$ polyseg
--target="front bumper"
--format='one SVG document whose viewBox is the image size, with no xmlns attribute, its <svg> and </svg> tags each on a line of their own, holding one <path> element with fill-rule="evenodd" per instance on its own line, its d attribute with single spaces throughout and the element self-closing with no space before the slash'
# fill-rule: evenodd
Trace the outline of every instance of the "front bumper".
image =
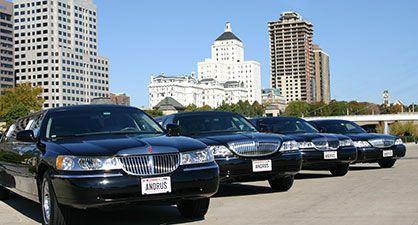
<svg viewBox="0 0 418 225">
<path fill-rule="evenodd" d="M 341 147 L 337 150 L 337 159 L 324 159 L 324 151 L 314 150 L 304 151 L 300 151 L 302 152 L 303 164 L 303 168 L 306 169 L 316 168 L 321 169 L 327 169 L 339 164 L 348 164 L 354 162 L 357 158 L 357 148 L 353 146 L 354 147 Z"/>
<path fill-rule="evenodd" d="M 389 148 L 378 148 L 372 147 L 362 148 L 358 148 L 358 155 L 357 160 L 353 163 L 373 163 L 383 159 L 398 159 L 405 156 L 406 152 L 406 146 L 404 145 L 397 145 Z M 386 150 L 392 150 L 393 152 L 393 156 L 391 157 L 383 157 L 383 151 Z"/>
<path fill-rule="evenodd" d="M 291 151 L 293 152 L 280 153 L 276 153 L 275 155 L 266 157 L 250 158 L 235 157 L 231 158 L 222 158 L 216 159 L 220 169 L 220 178 L 221 182 L 237 182 L 258 181 L 267 180 L 273 177 L 288 176 L 297 174 L 300 171 L 302 163 L 301 153 L 298 151 Z M 266 172 L 253 172 L 252 161 L 255 160 L 268 160 L 268 159 L 272 161 L 272 171 Z"/>
<path fill-rule="evenodd" d="M 66 174 L 57 174 L 52 177 L 52 184 L 59 203 L 81 209 L 90 208 L 94 208 L 118 204 L 123 204 L 135 202 L 155 202 L 159 204 L 172 204 L 184 199 L 196 199 L 209 197 L 213 195 L 217 192 L 219 183 L 219 168 L 215 162 L 211 163 L 184 167 L 180 166 L 177 170 L 169 174 L 157 176 L 148 176 L 145 178 L 154 177 L 160 177 L 171 176 L 171 182 L 172 192 L 167 194 L 141 195 L 141 177 L 129 175 L 123 172 L 112 174 L 107 174 L 107 177 L 97 177 L 93 174 L 86 175 Z"/>
</svg>

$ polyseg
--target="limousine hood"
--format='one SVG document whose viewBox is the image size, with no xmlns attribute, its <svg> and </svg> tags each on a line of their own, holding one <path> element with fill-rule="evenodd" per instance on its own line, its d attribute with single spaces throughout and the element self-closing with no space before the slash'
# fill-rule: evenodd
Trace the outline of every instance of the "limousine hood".
<svg viewBox="0 0 418 225">
<path fill-rule="evenodd" d="M 137 137 L 139 136 L 108 137 L 104 138 L 104 136 L 79 139 L 67 139 L 54 142 L 56 144 L 64 148 L 73 155 L 80 156 L 109 156 L 114 155 L 147 154 L 152 154 L 176 152 L 180 152 L 207 148 L 206 145 L 199 141 L 191 138 L 183 137 L 176 137 L 158 136 L 152 135 L 154 136 L 143 137 L 145 136 Z"/>
<path fill-rule="evenodd" d="M 256 132 L 244 132 L 240 133 L 223 133 L 211 134 L 195 136 L 194 138 L 195 138 L 210 146 L 215 145 L 227 145 L 227 144 L 232 142 L 247 141 L 262 141 L 281 142 L 291 140 L 293 140 L 285 136 L 274 134 L 268 134 Z"/>
<path fill-rule="evenodd" d="M 347 139 L 347 137 L 342 135 L 336 134 L 332 134 L 314 133 L 299 133 L 295 134 L 288 134 L 286 135 L 294 139 L 298 142 L 309 142 L 314 140 L 315 139 L 337 140 L 342 140 Z"/>
<path fill-rule="evenodd" d="M 378 139 L 393 139 L 393 140 L 397 138 L 396 136 L 383 134 L 371 133 L 359 133 L 355 134 L 345 134 L 349 137 L 354 141 L 366 141 Z"/>
</svg>

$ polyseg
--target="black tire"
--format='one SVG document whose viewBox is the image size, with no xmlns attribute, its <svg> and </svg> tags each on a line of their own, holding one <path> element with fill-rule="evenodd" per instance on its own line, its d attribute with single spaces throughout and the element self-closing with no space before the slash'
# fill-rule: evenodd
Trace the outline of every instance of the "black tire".
<svg viewBox="0 0 418 225">
<path fill-rule="evenodd" d="M 392 168 L 394 165 L 396 161 L 396 159 L 385 159 L 378 162 L 378 164 L 379 164 L 381 168 Z"/>
<path fill-rule="evenodd" d="M 333 176 L 345 176 L 348 172 L 349 168 L 349 164 L 338 164 L 340 165 L 336 165 L 334 168 L 330 169 L 330 171 Z"/>
<path fill-rule="evenodd" d="M 273 191 L 281 192 L 285 192 L 289 190 L 293 185 L 294 181 L 294 176 L 287 176 L 285 177 L 278 177 L 270 179 L 269 180 L 270 187 L 274 190 Z"/>
<path fill-rule="evenodd" d="M 187 218 L 204 218 L 208 210 L 210 202 L 210 198 L 202 198 L 204 199 L 190 200 L 184 200 L 178 203 L 177 207 L 182 216 L 186 217 Z"/>
<path fill-rule="evenodd" d="M 42 224 L 45 225 L 76 225 L 76 224 L 80 225 L 76 220 L 78 216 L 74 216 L 74 209 L 66 206 L 59 205 L 54 192 L 49 173 L 47 170 L 44 175 L 41 183 L 39 192 L 40 194 L 40 199 L 42 211 Z M 45 205 L 44 207 L 46 197 L 45 198 L 45 193 L 48 193 L 49 199 L 49 208 L 50 212 L 49 217 L 48 219 L 45 212 Z M 47 189 L 44 188 L 47 186 Z"/>
<path fill-rule="evenodd" d="M 0 200 L 6 200 L 10 198 L 10 196 L 11 192 L 7 189 L 1 186 L 0 187 Z"/>
</svg>

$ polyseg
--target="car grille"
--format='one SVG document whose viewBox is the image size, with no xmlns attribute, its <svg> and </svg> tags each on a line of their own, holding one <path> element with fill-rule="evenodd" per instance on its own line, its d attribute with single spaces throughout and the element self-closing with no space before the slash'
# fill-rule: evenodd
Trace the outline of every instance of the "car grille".
<svg viewBox="0 0 418 225">
<path fill-rule="evenodd" d="M 395 143 L 395 140 L 393 139 L 374 139 L 369 141 L 373 147 L 382 148 L 392 147 Z"/>
<path fill-rule="evenodd" d="M 246 141 L 242 142 L 237 142 L 229 143 L 229 148 L 235 153 L 240 156 L 248 157 L 255 156 L 264 156 L 272 154 L 278 151 L 279 148 L 281 143 L 279 142 L 263 142 L 249 141 Z"/>
<path fill-rule="evenodd" d="M 314 144 L 316 149 L 319 150 L 323 151 L 336 150 L 339 148 L 339 140 L 332 140 L 316 139 L 318 140 L 313 140 L 313 144 Z"/>
<path fill-rule="evenodd" d="M 170 153 L 172 154 L 150 155 L 144 155 L 130 156 L 120 157 L 119 159 L 123 166 L 123 170 L 129 174 L 134 175 L 157 175 L 164 174 L 172 172 L 178 168 L 180 163 L 179 160 L 179 153 Z"/>
</svg>

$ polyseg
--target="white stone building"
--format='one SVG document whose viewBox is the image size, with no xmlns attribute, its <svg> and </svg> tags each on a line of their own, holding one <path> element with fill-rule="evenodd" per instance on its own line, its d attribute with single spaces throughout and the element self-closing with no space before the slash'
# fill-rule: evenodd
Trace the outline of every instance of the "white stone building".
<svg viewBox="0 0 418 225">
<path fill-rule="evenodd" d="M 151 108 L 155 107 L 162 100 L 167 97 L 171 97 L 183 105 L 186 106 L 193 104 L 199 107 L 206 105 L 216 108 L 224 102 L 230 104 L 248 100 L 251 104 L 256 101 L 261 104 L 261 80 L 260 63 L 253 61 L 244 61 L 244 50 L 242 41 L 232 33 L 230 23 L 227 22 L 225 32 L 217 38 L 212 46 L 212 57 L 204 61 L 198 63 L 198 75 L 172 77 L 163 75 L 152 77 L 149 86 L 149 103 Z"/>
<path fill-rule="evenodd" d="M 174 99 L 184 106 L 187 106 L 193 104 L 199 107 L 206 105 L 210 106 L 213 108 L 220 106 L 224 101 L 229 104 L 236 103 L 240 100 L 245 99 L 247 95 L 247 91 L 244 87 L 244 83 L 237 81 L 232 81 L 221 83 L 211 78 L 199 80 L 193 75 L 177 76 L 168 76 L 160 75 L 155 77 L 152 76 L 149 86 L 149 103 L 151 108 L 152 108 L 159 104 L 165 98 L 170 97 Z"/>
<path fill-rule="evenodd" d="M 34 86 L 42 86 L 43 91 L 42 95 L 45 99 L 44 108 L 83 104 L 90 103 L 91 99 L 109 96 L 109 82 L 108 59 L 98 55 L 97 14 L 96 7 L 92 0 L 14 0 L 15 55 L 15 70 L 17 83 L 30 83 Z"/>
<path fill-rule="evenodd" d="M 242 41 L 232 33 L 230 22 L 226 23 L 225 32 L 217 38 L 211 48 L 211 58 L 207 59 L 203 62 L 198 62 L 198 75 L 199 79 L 207 79 L 211 78 L 223 83 L 230 81 L 238 81 L 243 82 L 245 88 L 248 90 L 246 98 L 241 100 L 247 100 L 251 103 L 256 101 L 261 103 L 261 75 L 260 64 L 255 61 L 244 61 L 244 47 Z"/>
</svg>

